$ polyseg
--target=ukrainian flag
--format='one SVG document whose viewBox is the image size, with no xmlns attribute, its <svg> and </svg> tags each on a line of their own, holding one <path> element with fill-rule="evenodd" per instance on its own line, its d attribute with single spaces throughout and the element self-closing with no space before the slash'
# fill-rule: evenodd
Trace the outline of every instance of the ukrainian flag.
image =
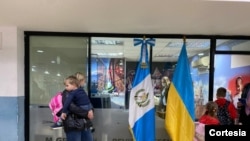
<svg viewBox="0 0 250 141">
<path fill-rule="evenodd" d="M 130 130 L 133 136 L 134 141 L 155 141 L 155 116 L 154 97 L 150 71 L 148 61 L 148 59 L 147 44 L 154 45 L 154 39 L 142 40 L 138 39 L 134 39 L 136 45 L 142 44 L 141 48 L 141 52 L 140 61 L 138 65 L 133 83 L 132 89 L 130 94 L 129 113 L 129 122 Z"/>
<path fill-rule="evenodd" d="M 186 46 L 185 42 L 185 40 L 182 48 L 181 51 L 174 74 L 172 82 L 169 89 L 167 101 L 166 111 L 165 122 L 165 126 L 168 133 L 172 141 L 192 141 L 194 137 L 194 131 L 195 127 L 194 123 L 195 115 L 194 98 L 193 83 L 191 77 L 188 57 L 187 56 Z"/>
</svg>

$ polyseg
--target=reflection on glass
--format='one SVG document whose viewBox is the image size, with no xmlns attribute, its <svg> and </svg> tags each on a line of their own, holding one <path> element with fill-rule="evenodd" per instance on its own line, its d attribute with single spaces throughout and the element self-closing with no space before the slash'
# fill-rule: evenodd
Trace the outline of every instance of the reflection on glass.
<svg viewBox="0 0 250 141">
<path fill-rule="evenodd" d="M 227 89 L 227 96 L 226 98 L 234 103 L 235 107 L 237 107 L 238 98 L 241 97 L 242 91 L 243 88 L 245 84 L 250 82 L 250 62 L 249 64 L 250 56 L 248 55 L 216 55 L 215 57 L 215 61 L 214 86 L 214 93 L 213 98 L 215 101 L 216 97 L 215 92 L 219 87 L 223 87 Z"/>
<path fill-rule="evenodd" d="M 51 97 L 57 92 L 63 90 L 64 88 L 63 82 L 64 78 L 77 72 L 81 72 L 87 74 L 86 67 L 87 69 L 87 56 L 86 52 L 87 48 L 87 39 L 80 37 L 67 37 L 31 36 L 30 39 L 30 99 L 30 104 L 47 106 Z"/>
<path fill-rule="evenodd" d="M 187 47 L 186 47 L 190 65 L 190 70 L 193 82 L 195 98 L 195 114 L 197 119 L 200 117 L 204 110 L 204 106 L 208 100 L 208 88 L 210 60 L 210 40 L 206 39 L 186 39 Z M 153 56 L 152 61 L 153 59 L 152 70 L 152 78 L 154 89 L 157 113 L 159 117 L 164 118 L 165 113 L 162 109 L 161 100 L 163 88 L 162 79 L 166 77 L 172 80 L 174 71 L 176 64 L 181 48 L 183 44 L 183 39 L 156 39 L 156 45 L 153 49 Z M 167 102 L 166 105 L 167 107 Z"/>
<path fill-rule="evenodd" d="M 64 131 L 59 129 L 58 131 L 51 130 L 50 126 L 52 125 L 53 117 L 51 111 L 48 107 L 49 101 L 58 91 L 62 91 L 64 88 L 63 82 L 64 78 L 77 72 L 81 72 L 87 75 L 87 44 L 88 46 L 87 38 L 77 37 L 69 37 L 43 36 L 31 36 L 30 39 L 30 76 L 30 114 L 29 129 L 30 141 L 44 140 L 66 140 L 65 136 Z"/>
<path fill-rule="evenodd" d="M 248 40 L 216 40 L 216 50 L 221 51 L 250 51 L 249 44 L 250 46 L 250 41 Z"/>
</svg>

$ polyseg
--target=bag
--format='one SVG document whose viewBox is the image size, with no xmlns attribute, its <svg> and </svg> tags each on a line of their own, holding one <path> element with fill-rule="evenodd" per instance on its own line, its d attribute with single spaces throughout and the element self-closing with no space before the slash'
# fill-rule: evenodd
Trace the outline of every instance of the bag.
<svg viewBox="0 0 250 141">
<path fill-rule="evenodd" d="M 205 124 L 198 122 L 196 122 L 195 125 L 195 134 L 194 141 L 205 141 Z"/>
<path fill-rule="evenodd" d="M 64 123 L 63 122 L 65 128 L 67 128 L 67 130 L 84 130 L 86 127 L 86 123 L 87 123 L 86 119 L 82 118 L 78 118 L 77 116 L 73 114 L 69 114 L 65 120 Z"/>
<path fill-rule="evenodd" d="M 233 123 L 233 121 L 230 116 L 228 109 L 228 107 L 230 103 L 231 102 L 227 101 L 226 102 L 223 106 L 219 106 L 218 109 L 217 115 L 219 122 L 220 120 L 220 125 L 232 125 Z"/>
<path fill-rule="evenodd" d="M 62 101 L 62 92 L 58 92 L 55 94 L 56 95 L 52 97 L 49 103 L 49 107 L 52 112 L 53 117 L 53 121 L 56 122 L 59 120 L 60 114 L 58 117 L 57 113 L 61 110 L 63 106 Z"/>
</svg>

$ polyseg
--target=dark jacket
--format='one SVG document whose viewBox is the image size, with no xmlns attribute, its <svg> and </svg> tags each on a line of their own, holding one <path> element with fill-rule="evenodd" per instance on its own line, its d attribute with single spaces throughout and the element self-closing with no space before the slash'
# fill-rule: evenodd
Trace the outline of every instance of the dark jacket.
<svg viewBox="0 0 250 141">
<path fill-rule="evenodd" d="M 250 125 L 250 115 L 247 115 L 245 109 L 245 105 L 243 106 L 241 106 L 239 114 L 239 123 L 242 123 L 242 125 Z"/>
<path fill-rule="evenodd" d="M 73 114 L 77 116 L 79 118 L 83 118 L 88 119 L 88 110 L 85 110 L 77 106 L 73 103 L 71 103 L 69 107 L 69 113 L 67 114 Z M 66 100 L 69 94 L 70 93 L 66 90 L 64 90 L 62 94 L 62 101 L 63 105 Z M 70 130 L 71 130 L 73 129 L 69 129 L 64 119 L 63 124 L 65 133 L 66 132 Z M 62 110 L 61 111 L 62 113 Z M 67 121 L 67 118 L 66 119 Z"/>
<path fill-rule="evenodd" d="M 76 90 L 71 91 L 67 93 L 67 97 L 66 100 L 63 101 L 63 113 L 68 113 L 69 111 L 70 104 L 73 103 L 77 106 L 79 107 L 80 106 L 91 105 L 91 103 L 88 96 L 87 95 L 84 89 L 80 87 L 81 88 L 77 88 Z"/>
<path fill-rule="evenodd" d="M 73 103 L 71 103 L 69 109 L 70 113 L 73 114 L 77 115 L 79 118 L 86 118 L 87 120 L 88 116 L 88 111 L 81 108 L 77 106 Z M 62 103 L 64 104 L 65 101 L 68 96 L 68 94 L 69 94 L 67 90 L 64 90 L 62 94 Z M 60 116 L 62 112 L 62 109 L 57 113 L 57 116 L 61 117 Z"/>
</svg>

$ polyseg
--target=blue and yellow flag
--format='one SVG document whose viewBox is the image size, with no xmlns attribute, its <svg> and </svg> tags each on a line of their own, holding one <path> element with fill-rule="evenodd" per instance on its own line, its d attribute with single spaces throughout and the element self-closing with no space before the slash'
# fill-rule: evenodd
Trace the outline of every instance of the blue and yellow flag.
<svg viewBox="0 0 250 141">
<path fill-rule="evenodd" d="M 189 60 L 188 60 L 185 41 L 184 41 L 179 58 L 178 59 L 177 65 L 175 69 L 172 82 L 169 89 L 167 101 L 166 111 L 165 122 L 165 126 L 168 133 L 172 141 L 192 141 L 194 138 L 194 131 L 195 127 L 194 122 L 195 116 L 194 97 L 193 84 L 190 72 Z"/>
<path fill-rule="evenodd" d="M 141 45 L 141 52 L 140 61 L 137 67 L 134 80 L 132 85 L 132 89 L 130 94 L 129 113 L 129 122 L 130 130 L 133 136 L 134 141 L 155 141 L 155 117 L 154 96 L 152 83 L 151 79 L 150 68 L 148 61 L 148 57 L 147 44 L 149 44 L 153 47 L 155 40 L 153 39 L 144 40 L 138 39 L 134 39 L 134 46 L 142 44 Z"/>
</svg>

